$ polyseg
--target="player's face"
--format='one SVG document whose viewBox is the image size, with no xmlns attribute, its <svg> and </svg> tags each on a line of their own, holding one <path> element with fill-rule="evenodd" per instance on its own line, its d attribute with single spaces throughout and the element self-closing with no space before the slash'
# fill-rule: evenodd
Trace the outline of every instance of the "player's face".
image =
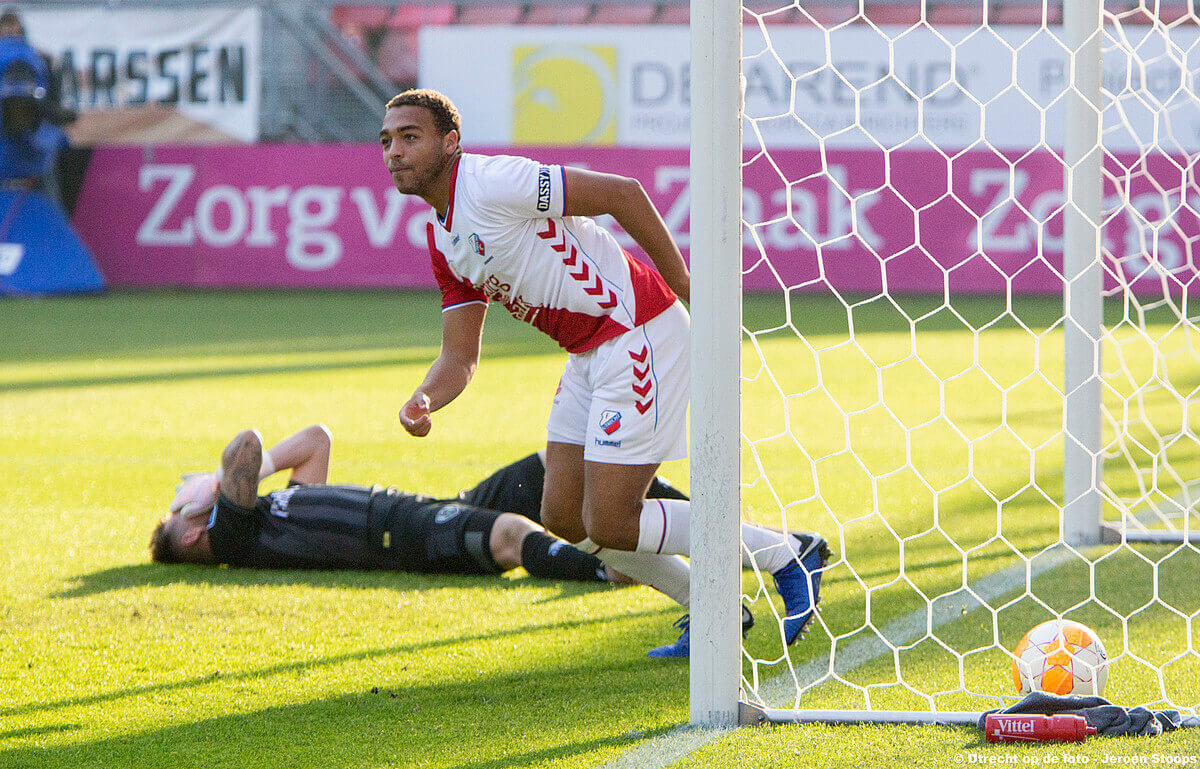
<svg viewBox="0 0 1200 769">
<path fill-rule="evenodd" d="M 437 132 L 432 114 L 422 107 L 403 106 L 387 110 L 380 136 L 385 163 L 396 187 L 401 193 L 427 197 L 440 177 L 452 161 L 458 148 L 458 138 L 456 130 L 444 135 Z"/>
<path fill-rule="evenodd" d="M 187 518 L 177 513 L 164 519 L 164 527 L 171 543 L 172 548 L 185 562 L 205 562 L 207 557 L 206 519 L 202 517 L 196 518 Z"/>
<path fill-rule="evenodd" d="M 184 536 L 187 532 L 187 519 L 181 515 L 170 515 L 164 519 L 164 527 L 173 548 L 177 549 L 182 547 Z"/>
</svg>

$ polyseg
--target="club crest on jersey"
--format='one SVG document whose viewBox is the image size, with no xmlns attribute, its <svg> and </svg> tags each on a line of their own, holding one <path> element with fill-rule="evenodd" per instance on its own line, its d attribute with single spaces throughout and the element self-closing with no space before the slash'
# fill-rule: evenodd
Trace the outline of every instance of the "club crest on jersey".
<svg viewBox="0 0 1200 769">
<path fill-rule="evenodd" d="M 485 246 L 482 240 L 473 232 L 468 239 L 468 247 L 481 257 L 485 255 Z"/>
<path fill-rule="evenodd" d="M 445 506 L 436 513 L 435 518 L 435 523 L 440 524 L 451 520 L 463 511 L 459 505 L 453 504 Z"/>
<path fill-rule="evenodd" d="M 604 410 L 601 415 L 599 425 L 606 435 L 611 435 L 620 428 L 621 412 L 613 410 Z"/>
</svg>

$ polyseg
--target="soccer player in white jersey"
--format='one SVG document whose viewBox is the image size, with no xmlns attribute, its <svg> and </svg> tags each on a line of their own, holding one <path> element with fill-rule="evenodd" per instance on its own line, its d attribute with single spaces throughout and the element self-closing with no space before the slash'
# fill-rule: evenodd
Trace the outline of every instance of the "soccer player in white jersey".
<svg viewBox="0 0 1200 769">
<path fill-rule="evenodd" d="M 443 333 L 441 353 L 400 413 L 401 425 L 415 437 L 429 434 L 432 414 L 455 399 L 469 383 L 478 364 L 487 303 L 500 302 L 511 314 L 550 335 L 570 354 L 549 415 L 542 520 L 550 530 L 638 581 L 654 586 L 683 605 L 688 604 L 688 572 L 680 556 L 689 554 L 689 503 L 685 500 L 645 500 L 646 492 L 661 462 L 685 457 L 688 392 L 689 317 L 680 300 L 688 300 L 690 276 L 677 245 L 638 181 L 626 177 L 538 163 L 525 158 L 464 153 L 460 146 L 461 120 L 452 102 L 435 90 L 409 90 L 389 100 L 380 136 L 385 164 L 398 191 L 423 198 L 437 213 L 426 232 L 433 270 L 443 293 Z M 772 574 L 785 605 L 784 639 L 792 644 L 812 618 L 829 547 L 817 534 L 781 533 L 743 524 L 743 557 Z M 647 254 L 657 271 L 630 257 L 591 217 L 611 215 Z M 651 657 L 686 657 L 691 642 L 685 616 L 679 641 L 651 651 Z"/>
</svg>

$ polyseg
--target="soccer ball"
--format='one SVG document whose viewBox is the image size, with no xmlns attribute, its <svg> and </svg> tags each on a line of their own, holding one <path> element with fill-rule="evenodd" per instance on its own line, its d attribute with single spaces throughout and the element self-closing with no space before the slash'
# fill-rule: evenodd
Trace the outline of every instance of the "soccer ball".
<svg viewBox="0 0 1200 769">
<path fill-rule="evenodd" d="M 1077 622 L 1057 619 L 1045 622 L 1031 629 L 1018 644 L 1013 662 L 1012 673 L 1014 683 L 1021 694 L 1040 691 L 1062 695 L 1100 695 L 1107 681 L 1108 669 L 1108 656 L 1099 636 L 1089 628 Z"/>
</svg>

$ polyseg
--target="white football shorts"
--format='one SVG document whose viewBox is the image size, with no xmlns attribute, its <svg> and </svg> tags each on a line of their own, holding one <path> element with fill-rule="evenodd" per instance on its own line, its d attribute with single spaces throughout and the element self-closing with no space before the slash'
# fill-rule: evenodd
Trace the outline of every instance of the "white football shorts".
<svg viewBox="0 0 1200 769">
<path fill-rule="evenodd" d="M 627 465 L 658 463 L 683 458 L 687 455 L 686 416 L 689 394 L 690 319 L 682 304 L 678 302 L 648 322 L 583 353 L 570 354 L 552 405 L 547 428 L 549 441 L 584 446 L 584 460 Z"/>
</svg>

